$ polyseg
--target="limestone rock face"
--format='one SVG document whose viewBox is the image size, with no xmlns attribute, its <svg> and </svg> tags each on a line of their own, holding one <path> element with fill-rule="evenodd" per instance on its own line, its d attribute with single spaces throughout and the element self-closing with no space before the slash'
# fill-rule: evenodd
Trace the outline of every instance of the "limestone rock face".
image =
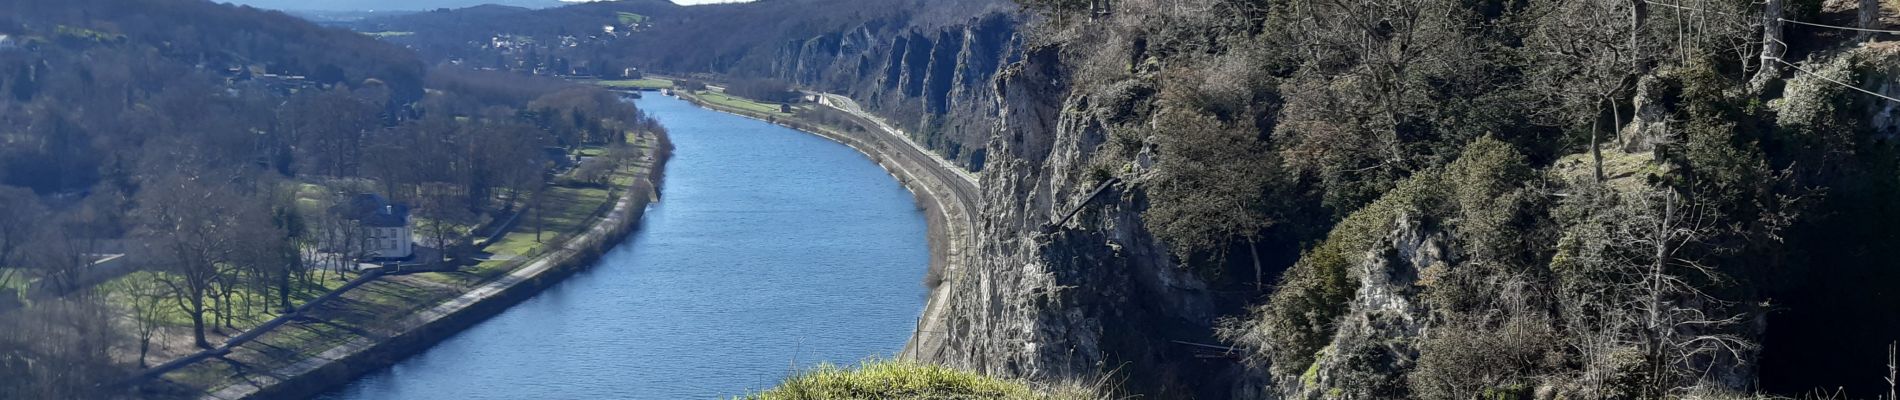
<svg viewBox="0 0 1900 400">
<path fill-rule="evenodd" d="M 991 13 L 960 23 L 937 27 L 914 27 L 899 21 L 874 20 L 843 31 L 787 41 L 778 49 L 773 63 L 776 77 L 804 86 L 849 95 L 870 110 L 886 117 L 919 141 L 954 162 L 974 171 L 983 168 L 987 155 L 986 146 L 996 113 L 995 92 L 989 84 L 1000 67 L 1021 51 L 1017 15 L 1005 13 Z"/>
<path fill-rule="evenodd" d="M 1323 350 L 1306 377 L 1273 377 L 1287 398 L 1306 399 L 1337 398 L 1389 398 L 1403 392 L 1405 373 L 1418 357 L 1418 341 L 1425 330 L 1430 310 L 1420 302 L 1420 279 L 1426 269 L 1435 266 L 1443 268 L 1453 260 L 1445 233 L 1426 230 L 1420 221 L 1409 215 L 1400 215 L 1392 224 L 1393 228 L 1355 262 L 1351 272 L 1359 284 L 1349 310 L 1343 317 L 1330 345 Z"/>
<path fill-rule="evenodd" d="M 1109 185 L 1099 196 L 1089 197 L 1104 183 L 1093 167 L 1107 162 L 1138 172 L 1153 166 L 1149 156 L 1098 155 L 1110 138 L 1110 121 L 1130 123 L 1129 101 L 1098 101 L 1109 96 L 1072 89 L 1060 47 L 1026 48 L 1015 15 L 991 14 L 957 25 L 925 29 L 874 22 L 843 32 L 786 42 L 779 52 L 778 76 L 801 85 L 846 94 L 912 134 L 918 141 L 963 166 L 980 171 L 981 210 L 969 267 L 947 276 L 946 341 L 938 353 L 920 355 L 924 359 L 1002 376 L 1030 378 L 1045 382 L 1090 381 L 1107 374 L 1124 386 L 1160 398 L 1223 398 L 1239 364 L 1230 358 L 1202 358 L 1181 342 L 1209 343 L 1218 314 L 1206 283 L 1192 271 L 1179 267 L 1165 247 L 1147 231 L 1140 216 L 1147 207 L 1146 195 L 1129 185 Z M 1058 226 L 1050 226 L 1079 207 L 1076 217 Z"/>
<path fill-rule="evenodd" d="M 1233 360 L 1201 358 L 1183 342 L 1207 343 L 1217 315 L 1208 286 L 1192 271 L 1177 266 L 1167 249 L 1147 231 L 1140 216 L 1148 205 L 1145 194 L 1124 184 L 1110 184 L 1093 198 L 1106 179 L 1090 171 L 1100 163 L 1136 164 L 1100 151 L 1109 140 L 1108 121 L 1114 118 L 1091 93 L 1073 92 L 1057 47 L 1026 49 L 1023 61 L 1006 66 L 994 83 L 999 118 L 988 146 L 991 156 L 980 176 L 983 200 L 974 268 L 950 279 L 949 342 L 936 361 L 1005 376 L 1026 377 L 1047 382 L 1090 381 L 1108 372 L 1113 380 L 1157 398 L 1227 398 L 1226 388 L 1216 383 L 1232 378 Z M 1053 225 L 1079 207 L 1075 217 L 1059 225 Z"/>
</svg>

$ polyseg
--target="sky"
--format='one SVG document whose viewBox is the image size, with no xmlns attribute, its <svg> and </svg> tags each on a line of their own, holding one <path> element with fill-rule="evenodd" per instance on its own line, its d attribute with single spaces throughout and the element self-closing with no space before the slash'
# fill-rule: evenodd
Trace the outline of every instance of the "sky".
<svg viewBox="0 0 1900 400">
<path fill-rule="evenodd" d="M 439 8 L 459 8 L 485 4 L 497 4 L 536 8 L 555 6 L 570 2 L 578 2 L 587 0 L 212 0 L 219 2 L 224 2 L 270 9 L 320 11 L 368 11 L 377 10 L 400 11 L 428 10 Z M 731 2 L 731 0 L 671 0 L 676 3 L 686 5 Z"/>
</svg>

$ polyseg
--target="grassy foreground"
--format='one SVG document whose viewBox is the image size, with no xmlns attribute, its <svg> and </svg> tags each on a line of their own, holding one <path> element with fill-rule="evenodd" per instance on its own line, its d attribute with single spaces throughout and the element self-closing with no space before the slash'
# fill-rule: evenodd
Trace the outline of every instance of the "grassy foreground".
<svg viewBox="0 0 1900 400">
<path fill-rule="evenodd" d="M 947 399 L 970 400 L 1076 400 L 1095 399 L 1100 397 L 1081 390 L 1061 390 L 1053 393 L 1034 389 L 1022 382 L 994 378 L 942 366 L 901 361 L 869 361 L 854 369 L 844 369 L 826 365 L 787 379 L 776 388 L 742 397 L 747 400 L 828 400 L 851 399 Z"/>
</svg>

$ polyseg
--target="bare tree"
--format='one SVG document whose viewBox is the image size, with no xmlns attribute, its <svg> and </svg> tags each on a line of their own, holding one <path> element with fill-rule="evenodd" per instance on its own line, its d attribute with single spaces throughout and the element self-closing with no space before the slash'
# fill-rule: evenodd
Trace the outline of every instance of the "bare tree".
<svg viewBox="0 0 1900 400">
<path fill-rule="evenodd" d="M 1607 109 L 1612 115 L 1609 130 L 1613 135 L 1622 124 L 1618 102 L 1633 90 L 1635 78 L 1641 74 L 1647 63 L 1639 30 L 1619 31 L 1617 27 L 1639 26 L 1642 14 L 1631 2 L 1616 0 L 1544 1 L 1537 10 L 1537 23 L 1526 44 L 1542 62 L 1535 63 L 1535 81 L 1547 87 L 1548 102 L 1558 106 L 1560 118 L 1570 123 L 1588 125 L 1588 145 L 1594 165 L 1594 176 L 1599 182 L 1604 179 L 1601 150 L 1602 143 L 1601 117 Z M 1614 17 L 1627 6 L 1632 25 L 1617 24 Z"/>
<path fill-rule="evenodd" d="M 1584 383 L 1592 390 L 1600 390 L 1616 379 L 1629 379 L 1612 371 L 1630 371 L 1629 359 L 1641 360 L 1641 393 L 1593 393 L 1610 397 L 1633 395 L 1648 397 L 1668 396 L 1698 383 L 1697 379 L 1723 368 L 1749 363 L 1757 344 L 1738 330 L 1754 310 L 1719 297 L 1715 289 L 1727 284 L 1729 277 L 1705 261 L 1717 251 L 1706 244 L 1725 232 L 1714 212 L 1669 189 L 1647 189 L 1621 194 L 1601 186 L 1584 188 L 1565 205 L 1588 214 L 1561 246 L 1560 260 L 1552 267 L 1563 275 L 1560 285 L 1562 313 L 1575 347 L 1586 362 Z"/>
<path fill-rule="evenodd" d="M 420 205 L 416 213 L 418 218 L 417 226 L 427 234 L 431 245 L 447 257 L 467 239 L 469 228 L 473 226 L 476 215 L 467 208 L 466 193 L 453 185 L 439 182 L 423 185 Z M 433 264 L 442 260 L 427 260 Z"/>
<path fill-rule="evenodd" d="M 1889 386 L 1889 392 L 1887 396 L 1887 400 L 1893 400 L 1900 399 L 1900 344 L 1890 344 L 1889 349 L 1889 360 L 1888 364 L 1889 372 L 1889 376 L 1885 378 Z"/>
<path fill-rule="evenodd" d="M 121 279 L 113 281 L 116 286 L 113 291 L 119 295 L 124 296 L 128 307 L 127 311 L 133 326 L 132 332 L 138 341 L 138 364 L 141 368 L 148 367 L 147 358 L 151 343 L 163 325 L 165 300 L 169 293 L 165 286 L 153 279 Z"/>
<path fill-rule="evenodd" d="M 134 214 L 140 219 L 139 236 L 160 252 L 155 260 L 162 268 L 158 279 L 173 292 L 176 305 L 193 319 L 194 344 L 203 348 L 212 347 L 205 337 L 207 303 L 222 285 L 228 284 L 235 269 L 236 255 L 244 245 L 242 228 L 247 224 L 268 223 L 257 204 L 208 174 L 190 174 L 179 172 L 148 181 L 137 197 L 138 207 Z"/>
<path fill-rule="evenodd" d="M 62 215 L 42 222 L 40 230 L 24 249 L 25 258 L 40 271 L 42 286 L 57 293 L 63 294 L 79 289 L 80 280 L 95 261 L 96 255 L 91 254 L 94 241 L 70 215 Z"/>
<path fill-rule="evenodd" d="M 30 191 L 26 189 L 0 185 L 0 267 L 11 267 L 15 260 L 15 252 L 29 241 L 40 221 L 40 216 L 44 214 L 44 209 Z M 13 279 L 23 279 L 15 275 L 16 268 L 0 268 L 0 287 L 10 287 Z"/>
<path fill-rule="evenodd" d="M 112 349 L 120 340 L 119 333 L 112 328 L 110 310 L 95 297 L 46 301 L 17 312 L 0 315 L 0 338 L 0 398 L 15 399 L 58 399 L 109 398 L 98 383 L 124 376 L 124 372 L 112 362 Z"/>
</svg>

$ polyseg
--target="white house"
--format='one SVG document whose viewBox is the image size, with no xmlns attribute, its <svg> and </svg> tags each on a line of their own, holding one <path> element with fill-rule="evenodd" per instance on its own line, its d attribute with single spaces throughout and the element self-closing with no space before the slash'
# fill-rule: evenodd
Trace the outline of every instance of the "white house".
<svg viewBox="0 0 1900 400">
<path fill-rule="evenodd" d="M 412 230 L 410 226 L 409 208 L 405 205 L 390 202 L 381 196 L 373 194 L 360 194 L 353 197 L 348 205 L 338 210 L 343 217 L 353 222 L 360 231 L 356 236 L 360 240 L 359 245 L 360 254 L 365 258 L 375 260 L 403 260 L 411 258 L 414 254 Z"/>
</svg>

